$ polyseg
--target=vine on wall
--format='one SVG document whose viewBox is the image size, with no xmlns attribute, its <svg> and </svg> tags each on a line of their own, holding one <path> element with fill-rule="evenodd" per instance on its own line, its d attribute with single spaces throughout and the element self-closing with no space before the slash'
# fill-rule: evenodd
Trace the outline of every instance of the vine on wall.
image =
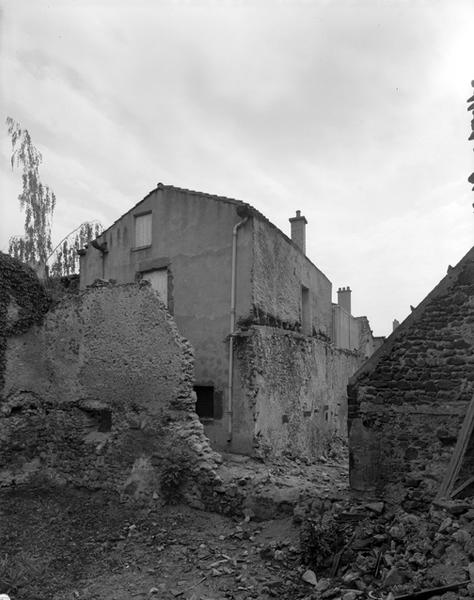
<svg viewBox="0 0 474 600">
<path fill-rule="evenodd" d="M 0 251 L 0 391 L 4 388 L 5 357 L 7 338 L 16 335 L 26 332 L 32 325 L 40 323 L 51 304 L 50 297 L 32 269 L 18 260 Z M 9 305 L 18 306 L 18 314 L 9 316 Z"/>
</svg>

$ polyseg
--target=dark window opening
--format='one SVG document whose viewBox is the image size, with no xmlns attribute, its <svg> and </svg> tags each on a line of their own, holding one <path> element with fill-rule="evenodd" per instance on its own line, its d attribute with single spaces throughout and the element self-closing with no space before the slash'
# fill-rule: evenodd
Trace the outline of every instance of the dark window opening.
<svg viewBox="0 0 474 600">
<path fill-rule="evenodd" d="M 194 386 L 194 390 L 196 394 L 196 412 L 200 418 L 214 418 L 214 386 Z"/>
<path fill-rule="evenodd" d="M 87 416 L 88 426 L 92 429 L 96 430 L 100 432 L 110 432 L 112 428 L 112 415 L 110 410 L 106 409 L 95 409 L 80 408 Z"/>
<path fill-rule="evenodd" d="M 312 331 L 311 322 L 311 313 L 310 300 L 309 289 L 304 286 L 301 286 L 301 306 L 302 328 L 302 332 L 306 335 L 311 335 Z"/>
<path fill-rule="evenodd" d="M 98 432 L 110 432 L 112 427 L 112 415 L 110 410 L 103 410 L 98 413 Z"/>
</svg>

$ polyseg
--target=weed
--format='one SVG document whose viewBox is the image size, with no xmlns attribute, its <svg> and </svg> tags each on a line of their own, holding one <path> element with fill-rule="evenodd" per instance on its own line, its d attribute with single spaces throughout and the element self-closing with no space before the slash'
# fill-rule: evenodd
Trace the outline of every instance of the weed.
<svg viewBox="0 0 474 600">
<path fill-rule="evenodd" d="M 162 497 L 166 504 L 178 504 L 183 498 L 182 494 L 184 485 L 190 473 L 190 469 L 193 459 L 190 450 L 186 447 L 170 447 L 167 454 L 162 463 L 162 469 L 160 477 L 160 489 Z"/>
<path fill-rule="evenodd" d="M 300 543 L 304 562 L 311 565 L 315 568 L 327 568 L 331 565 L 334 555 L 345 545 L 345 536 L 340 526 L 334 518 L 330 514 L 325 514 L 322 518 L 316 519 L 309 519 L 303 524 L 300 535 Z"/>
</svg>

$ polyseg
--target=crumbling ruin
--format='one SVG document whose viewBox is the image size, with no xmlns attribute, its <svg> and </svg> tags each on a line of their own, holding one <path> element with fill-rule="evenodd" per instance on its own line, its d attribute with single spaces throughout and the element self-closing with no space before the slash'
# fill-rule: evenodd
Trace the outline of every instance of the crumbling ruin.
<svg viewBox="0 0 474 600">
<path fill-rule="evenodd" d="M 4 254 L 0 256 L 2 299 L 2 337 L 0 443 L 0 486 L 27 481 L 33 476 L 44 476 L 52 481 L 95 489 L 109 489 L 131 498 L 138 499 L 163 492 L 160 478 L 165 467 L 180 470 L 183 486 L 182 492 L 189 502 L 199 505 L 200 487 L 215 482 L 216 454 L 212 451 L 194 409 L 193 376 L 193 349 L 179 333 L 172 318 L 148 283 L 119 285 L 101 282 L 77 294 L 67 295 L 50 309 L 47 295 L 31 270 Z"/>
<path fill-rule="evenodd" d="M 235 410 L 235 425 L 234 444 L 245 451 L 250 448 L 259 456 L 283 455 L 314 460 L 326 452 L 339 439 L 347 439 L 347 417 L 346 382 L 361 363 L 360 355 L 345 349 L 335 348 L 327 339 L 305 336 L 298 332 L 256 325 L 252 325 L 235 334 L 236 362 L 236 386 L 245 400 Z"/>
</svg>

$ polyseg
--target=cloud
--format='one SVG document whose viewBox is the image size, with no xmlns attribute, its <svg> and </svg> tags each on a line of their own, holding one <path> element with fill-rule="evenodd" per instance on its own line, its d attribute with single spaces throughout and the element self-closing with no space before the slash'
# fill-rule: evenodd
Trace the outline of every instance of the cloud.
<svg viewBox="0 0 474 600">
<path fill-rule="evenodd" d="M 5 111 L 27 127 L 44 156 L 43 177 L 59 197 L 53 235 L 58 239 L 86 218 L 99 218 L 107 226 L 160 182 L 246 199 L 288 233 L 288 217 L 300 208 L 308 218 L 309 256 L 337 286 L 350 284 L 354 290 L 354 306 L 376 323 L 376 334 L 388 331 L 392 318 L 428 291 L 447 263 L 460 258 L 472 243 L 469 185 L 464 181 L 472 170 L 472 154 L 467 142 L 469 119 L 464 107 L 472 74 L 473 37 L 470 28 L 474 11 L 472 2 L 380 2 L 376 0 L 333 2 L 178 2 L 30 1 L 4 2 L 0 72 Z M 0 230 L 0 246 L 4 247 L 9 234 L 22 228 L 17 206 L 17 179 L 8 170 L 0 169 L 2 192 L 6 199 Z M 8 141 L 3 131 L 0 160 L 8 162 Z"/>
</svg>

